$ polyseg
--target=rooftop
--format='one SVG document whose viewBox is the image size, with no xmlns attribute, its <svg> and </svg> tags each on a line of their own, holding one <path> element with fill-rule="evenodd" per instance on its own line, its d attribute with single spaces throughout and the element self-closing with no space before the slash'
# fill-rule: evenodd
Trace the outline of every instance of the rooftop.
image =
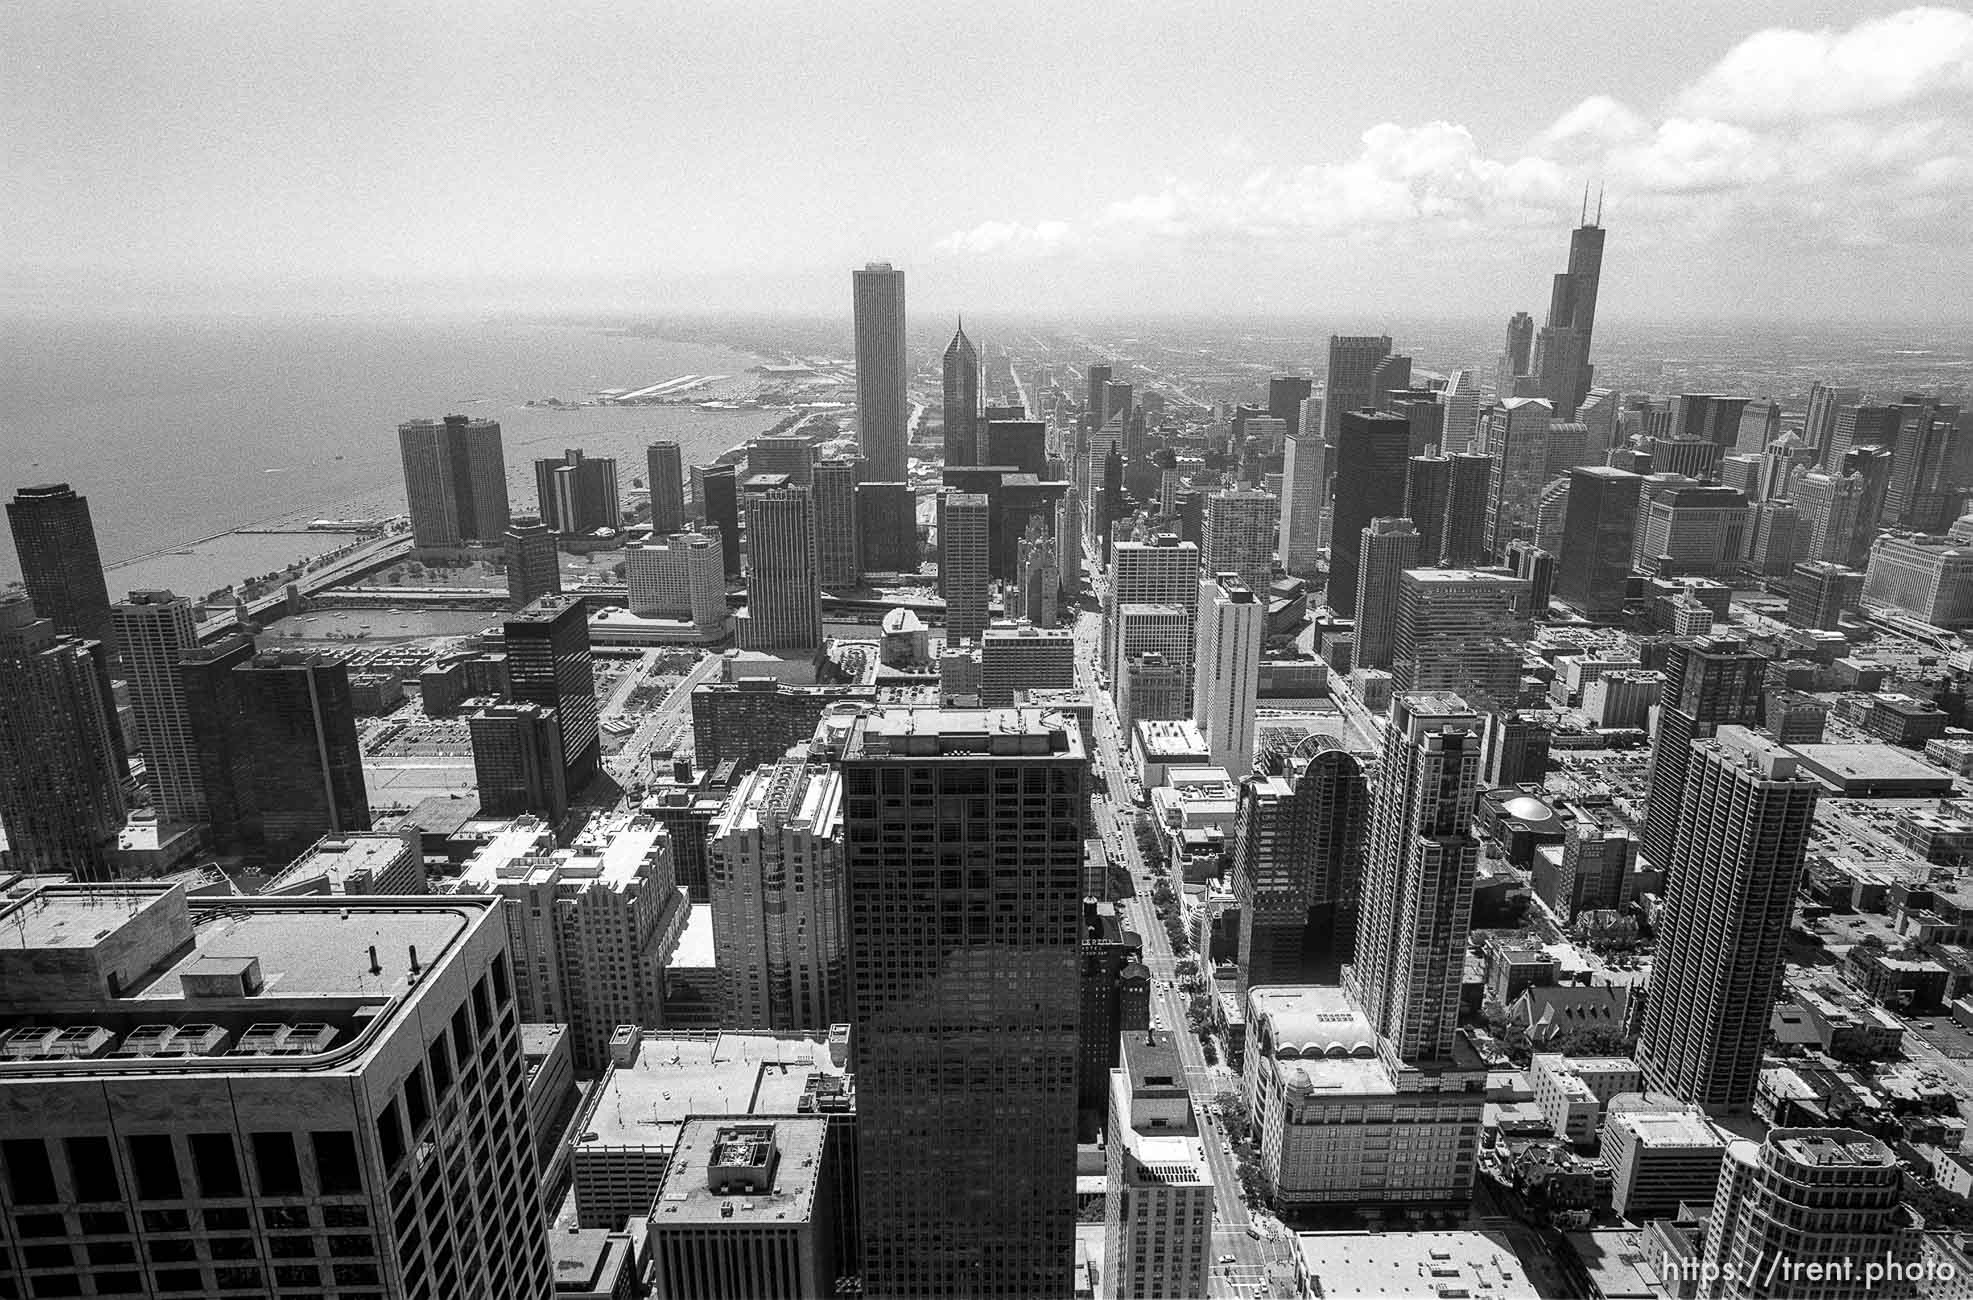
<svg viewBox="0 0 1973 1300">
<path fill-rule="evenodd" d="M 1304 1268 L 1318 1289 L 1312 1293 L 1328 1297 L 1418 1297 L 1425 1300 L 1454 1296 L 1495 1296 L 1505 1300 L 1537 1294 L 1506 1234 L 1496 1231 L 1363 1232 L 1328 1232 L 1296 1234 Z"/>
<path fill-rule="evenodd" d="M 265 892 L 279 892 L 284 883 L 325 875 L 340 893 L 342 884 L 365 874 L 372 882 L 381 878 L 402 856 L 419 852 L 415 841 L 395 832 L 369 832 L 322 838 L 270 883 Z"/>
<path fill-rule="evenodd" d="M 795 1115 L 811 1075 L 842 1076 L 825 1038 L 793 1033 L 647 1033 L 632 1066 L 613 1068 L 596 1086 L 597 1100 L 589 1114 L 581 1146 L 672 1146 L 688 1116 Z"/>
<path fill-rule="evenodd" d="M 1029 708 L 965 709 L 942 710 L 878 707 L 856 719 L 844 748 L 844 761 L 902 756 L 921 758 L 1031 757 L 1077 759 L 1084 756 L 1080 731 L 1074 720 L 1060 712 Z"/>
<path fill-rule="evenodd" d="M 1623 1127 L 1634 1133 L 1640 1147 L 1660 1149 L 1685 1148 L 1723 1149 L 1725 1140 L 1720 1131 L 1695 1107 L 1668 1106 L 1660 1109 L 1627 1109 L 1612 1107 L 1605 1122 Z"/>
<path fill-rule="evenodd" d="M 714 922 L 711 903 L 692 904 L 686 925 L 667 964 L 668 968 L 693 969 L 697 968 L 712 969 L 716 966 Z"/>
<path fill-rule="evenodd" d="M 728 1228 L 741 1231 L 776 1223 L 807 1223 L 813 1212 L 829 1121 L 825 1117 L 778 1118 L 764 1124 L 735 1127 L 730 1120 L 702 1118 L 685 1122 L 653 1205 L 651 1221 L 655 1231 L 687 1226 L 697 1229 Z"/>
</svg>

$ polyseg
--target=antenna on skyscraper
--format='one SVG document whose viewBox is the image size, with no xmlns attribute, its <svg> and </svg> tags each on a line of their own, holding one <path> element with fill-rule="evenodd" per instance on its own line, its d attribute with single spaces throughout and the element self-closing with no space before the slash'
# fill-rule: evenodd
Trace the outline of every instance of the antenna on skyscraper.
<svg viewBox="0 0 1973 1300">
<path fill-rule="evenodd" d="M 1598 205 L 1596 222 L 1597 226 L 1601 227 L 1601 218 L 1603 209 L 1604 185 L 1599 182 L 1598 191 Z"/>
<path fill-rule="evenodd" d="M 1586 180 L 1583 196 L 1580 220 L 1580 224 L 1584 225 L 1588 225 L 1587 210 L 1587 204 L 1589 188 L 1588 182 Z"/>
</svg>

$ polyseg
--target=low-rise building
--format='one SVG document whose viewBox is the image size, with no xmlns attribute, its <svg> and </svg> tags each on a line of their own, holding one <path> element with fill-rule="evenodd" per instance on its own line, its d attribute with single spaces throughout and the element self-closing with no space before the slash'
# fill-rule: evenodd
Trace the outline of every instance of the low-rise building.
<svg viewBox="0 0 1973 1300">
<path fill-rule="evenodd" d="M 1531 1073 L 1536 1101 L 1554 1133 L 1579 1145 L 1595 1145 L 1605 1104 L 1620 1094 L 1637 1092 L 1643 1084 L 1638 1064 L 1629 1057 L 1568 1057 L 1558 1054 L 1540 1053 L 1533 1055 Z"/>
<path fill-rule="evenodd" d="M 1449 1296 L 1517 1298 L 1538 1294 L 1511 1241 L 1501 1232 L 1460 1230 L 1386 1233 L 1352 1232 L 1306 1232 L 1297 1234 L 1296 1266 L 1298 1294 L 1306 1300 L 1350 1296 L 1375 1296 L 1391 1300 L 1445 1300 Z"/>
<path fill-rule="evenodd" d="M 261 891 L 264 895 L 415 895 L 427 893 L 427 881 L 420 841 L 415 831 L 360 832 L 322 837 Z"/>
<path fill-rule="evenodd" d="M 1601 1154 L 1610 1164 L 1613 1179 L 1612 1204 L 1618 1214 L 1635 1222 L 1669 1216 L 1683 1203 L 1703 1204 L 1711 1199 L 1726 1148 L 1725 1135 L 1698 1109 L 1661 1094 L 1618 1096 L 1608 1105 L 1602 1133 Z"/>
<path fill-rule="evenodd" d="M 1142 786 L 1148 790 L 1164 784 L 1168 769 L 1211 766 L 1211 750 L 1196 723 L 1186 719 L 1140 721 L 1131 728 L 1130 757 Z"/>
</svg>

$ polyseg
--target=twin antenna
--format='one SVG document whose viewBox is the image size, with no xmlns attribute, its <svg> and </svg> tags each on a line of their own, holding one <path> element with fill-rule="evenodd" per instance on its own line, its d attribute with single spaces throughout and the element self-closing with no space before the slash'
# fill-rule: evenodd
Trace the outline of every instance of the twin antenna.
<svg viewBox="0 0 1973 1300">
<path fill-rule="evenodd" d="M 1603 207 L 1604 193 L 1604 187 L 1599 183 L 1597 194 L 1597 206 L 1595 223 L 1591 223 L 1588 214 L 1588 201 L 1589 187 L 1586 181 L 1582 204 L 1581 225 L 1586 226 L 1593 224 L 1600 227 Z"/>
</svg>

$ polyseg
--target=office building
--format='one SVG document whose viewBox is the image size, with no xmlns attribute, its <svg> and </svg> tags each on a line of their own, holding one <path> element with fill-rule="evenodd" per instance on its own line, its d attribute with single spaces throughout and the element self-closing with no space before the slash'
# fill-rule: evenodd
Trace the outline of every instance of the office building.
<svg viewBox="0 0 1973 1300">
<path fill-rule="evenodd" d="M 1152 977 L 1142 961 L 1142 937 L 1123 927 L 1120 903 L 1099 901 L 1107 886 L 1093 879 L 1086 882 L 1081 949 L 1079 1056 L 1077 1076 L 1078 1106 L 1083 1124 L 1096 1125 L 1107 1112 L 1111 1070 L 1120 1063 L 1120 1034 L 1149 1030 Z"/>
<path fill-rule="evenodd" d="M 915 574 L 922 563 L 916 515 L 916 495 L 908 482 L 863 482 L 856 487 L 857 509 L 861 539 L 863 568 L 870 572 Z"/>
<path fill-rule="evenodd" d="M 1403 517 L 1412 521 L 1418 537 L 1418 558 L 1412 567 L 1437 565 L 1443 555 L 1447 508 L 1451 485 L 1451 460 L 1443 455 L 1422 455 L 1410 458 L 1407 464 Z"/>
<path fill-rule="evenodd" d="M 544 596 L 560 595 L 561 580 L 556 533 L 535 516 L 514 516 L 503 533 L 509 607 L 517 610 Z"/>
<path fill-rule="evenodd" d="M 986 708 L 1010 707 L 1018 690 L 1073 690 L 1076 686 L 1074 633 L 1066 629 L 1044 629 L 1025 622 L 1017 624 L 997 623 L 986 628 L 980 637 L 981 703 Z"/>
<path fill-rule="evenodd" d="M 817 541 L 818 582 L 824 587 L 858 587 L 862 580 L 862 541 L 857 492 L 860 466 L 854 459 L 831 459 L 816 463 L 812 472 Z"/>
<path fill-rule="evenodd" d="M 743 497 L 749 550 L 747 606 L 736 616 L 736 640 L 743 649 L 807 649 L 820 646 L 822 639 L 815 505 L 812 491 L 803 487 L 773 487 L 757 490 L 750 488 Z"/>
<path fill-rule="evenodd" d="M 1089 767 L 1077 725 L 1064 715 L 1036 710 L 941 711 L 879 708 L 854 722 L 841 759 L 854 973 L 860 1203 L 864 1293 L 889 1300 L 934 1296 L 1021 1297 L 1068 1294 L 1072 1261 L 1083 841 Z"/>
<path fill-rule="evenodd" d="M 707 860 L 716 956 L 724 995 L 721 1025 L 732 1029 L 823 1030 L 849 1019 L 847 904 L 844 875 L 840 777 L 826 765 L 798 753 L 758 768 L 744 778 L 708 831 Z"/>
<path fill-rule="evenodd" d="M 1232 489 L 1209 494 L 1205 500 L 1201 558 L 1208 573 L 1236 572 L 1247 587 L 1264 592 L 1271 581 L 1275 546 L 1278 540 L 1280 501 L 1275 495 L 1255 489 Z"/>
<path fill-rule="evenodd" d="M 1355 667 L 1383 669 L 1391 666 L 1394 650 L 1398 589 L 1403 571 L 1421 566 L 1422 537 L 1410 518 L 1375 517 L 1360 534 L 1357 601 L 1354 608 L 1356 644 L 1354 659 Z"/>
<path fill-rule="evenodd" d="M 1537 859 L 1533 875 L 1536 891 L 1564 926 L 1573 924 L 1577 916 L 1585 911 L 1618 909 L 1630 901 L 1630 877 L 1635 868 L 1637 845 L 1635 837 L 1620 827 L 1581 820 L 1568 828 L 1553 870 L 1549 869 L 1545 845 Z M 1601 678 L 1598 682 L 1626 675 L 1618 673 Z"/>
<path fill-rule="evenodd" d="M 1557 566 L 1555 594 L 1591 620 L 1612 620 L 1622 613 L 1637 526 L 1639 495 L 1643 480 L 1640 476 L 1607 466 L 1583 466 L 1570 469 L 1563 539 Z"/>
<path fill-rule="evenodd" d="M 1393 698 L 1379 781 L 1370 815 L 1354 964 L 1345 981 L 1358 994 L 1369 1023 L 1405 1062 L 1445 1060 L 1451 1058 L 1479 847 L 1471 823 L 1481 766 L 1482 721 L 1458 695 L 1409 691 Z"/>
<path fill-rule="evenodd" d="M 1540 489 L 1573 466 L 1551 457 L 1550 430 L 1555 410 L 1547 400 L 1537 398 L 1511 398 L 1482 414 L 1479 447 L 1493 459 L 1486 508 L 1486 551 L 1489 556 L 1502 555 L 1509 540 L 1534 534 Z"/>
<path fill-rule="evenodd" d="M 902 482 L 907 480 L 907 421 L 906 382 L 908 373 L 904 274 L 887 263 L 873 262 L 853 272 L 853 290 L 858 412 L 859 446 L 871 481 Z"/>
<path fill-rule="evenodd" d="M 502 537 L 509 523 L 509 505 L 501 428 L 497 421 L 450 414 L 441 421 L 419 419 L 402 423 L 398 431 L 408 508 L 411 519 L 414 544 L 420 548 L 451 549 L 473 541 L 490 542 Z"/>
<path fill-rule="evenodd" d="M 1836 408 L 1831 435 L 1823 463 L 1832 473 L 1843 469 L 1851 452 L 1860 447 L 1871 446 L 1891 449 L 1898 445 L 1904 412 L 1897 406 L 1857 402 L 1842 404 Z"/>
<path fill-rule="evenodd" d="M 1131 604 L 1117 607 L 1115 621 L 1119 671 L 1110 679 L 1119 725 L 1127 731 L 1136 721 L 1189 717 L 1194 704 L 1194 656 L 1196 649 L 1196 617 L 1177 605 Z"/>
<path fill-rule="evenodd" d="M 1642 855 L 1660 869 L 1669 870 L 1673 851 L 1673 836 L 1686 786 L 1691 741 L 1713 735 L 1713 729 L 1722 724 L 1754 725 L 1759 721 L 1767 659 L 1731 637 L 1678 638 L 1666 647 L 1661 669 L 1665 678 L 1653 746 L 1641 840 Z"/>
<path fill-rule="evenodd" d="M 1619 1215 L 1635 1223 L 1676 1216 L 1682 1203 L 1707 1204 L 1715 1193 L 1727 1140 L 1725 1133 L 1707 1119 L 1703 1111 L 1668 1098 L 1640 1095 L 1614 1098 L 1608 1105 L 1601 1133 L 1600 1153 L 1611 1165 L 1613 1207 Z"/>
<path fill-rule="evenodd" d="M 740 535 L 739 482 L 737 471 L 733 465 L 694 466 L 692 472 L 701 520 L 718 531 L 726 577 L 732 578 L 741 574 L 742 552 Z"/>
<path fill-rule="evenodd" d="M 39 617 L 50 620 L 58 633 L 100 643 L 110 651 L 115 649 L 108 591 L 87 500 L 64 482 L 20 488 L 6 507 L 25 589 Z"/>
<path fill-rule="evenodd" d="M 637 616 L 689 620 L 701 638 L 712 639 L 724 634 L 729 616 L 722 540 L 716 532 L 687 532 L 665 536 L 654 534 L 625 548 L 625 577 L 629 611 Z"/>
<path fill-rule="evenodd" d="M 1390 336 L 1333 336 L 1329 338 L 1321 434 L 1326 443 L 1336 447 L 1342 414 L 1348 412 L 1377 409 L 1381 403 L 1375 379 L 1378 368 L 1391 354 Z"/>
<path fill-rule="evenodd" d="M 1313 388 L 1312 380 L 1305 376 L 1276 376 L 1270 377 L 1267 412 L 1269 418 L 1280 421 L 1283 437 L 1290 439 L 1299 436 L 1303 428 L 1302 420 L 1305 403 L 1310 399 Z"/>
<path fill-rule="evenodd" d="M 854 1208 L 838 1205 L 831 1175 L 831 1116 L 801 1115 L 753 1118 L 730 1116 L 695 1118 L 685 1121 L 648 1215 L 648 1255 L 655 1293 L 671 1300 L 745 1300 L 752 1297 L 785 1297 L 789 1300 L 830 1300 L 838 1291 L 837 1219 Z"/>
<path fill-rule="evenodd" d="M 1731 576 L 1736 573 L 1742 560 L 1750 513 L 1744 492 L 1716 484 L 1675 485 L 1653 493 L 1641 512 L 1633 557 L 1638 571 L 1647 575 Z"/>
<path fill-rule="evenodd" d="M 1554 277 L 1550 305 L 1545 325 L 1537 335 L 1531 368 L 1539 393 L 1553 404 L 1557 418 L 1571 419 L 1592 388 L 1594 368 L 1590 358 L 1606 231 L 1600 225 L 1600 197 L 1597 221 L 1588 219 L 1586 202 L 1583 223 L 1571 233 L 1568 269 Z"/>
<path fill-rule="evenodd" d="M 944 453 L 944 462 L 948 467 L 980 464 L 980 364 L 977 350 L 964 333 L 962 319 L 942 357 Z"/>
<path fill-rule="evenodd" d="M 1864 399 L 1862 390 L 1854 387 L 1836 386 L 1816 382 L 1811 385 L 1803 432 L 1805 443 L 1814 450 L 1813 464 L 1826 466 L 1840 463 L 1840 456 L 1831 459 L 1830 451 L 1835 434 L 1838 412 L 1845 407 L 1853 407 Z"/>
<path fill-rule="evenodd" d="M 622 515 L 615 458 L 588 457 L 579 449 L 571 448 L 559 459 L 537 459 L 534 463 L 540 518 L 561 536 L 572 537 L 621 528 Z"/>
<path fill-rule="evenodd" d="M 1512 707 L 1519 695 L 1521 657 L 1519 644 L 1527 635 L 1530 593 L 1528 581 L 1497 572 L 1460 569 L 1413 569 L 1399 574 L 1391 670 L 1395 688 L 1400 691 L 1460 691 L 1472 694 L 1476 705 L 1489 711 Z"/>
<path fill-rule="evenodd" d="M 599 710 L 595 690 L 591 650 L 583 601 L 578 596 L 545 597 L 509 618 L 503 626 L 511 702 L 535 704 L 554 710 L 559 725 L 569 794 L 578 794 L 597 773 L 600 761 Z"/>
<path fill-rule="evenodd" d="M 1200 583 L 1194 679 L 1196 684 L 1193 714 L 1209 744 L 1213 764 L 1232 774 L 1243 774 L 1252 768 L 1260 656 L 1265 638 L 1266 602 L 1229 571 Z"/>
<path fill-rule="evenodd" d="M 1534 337 L 1534 321 L 1530 314 L 1524 311 L 1514 313 L 1508 320 L 1503 350 L 1496 367 L 1496 395 L 1502 399 L 1520 395 L 1516 381 L 1530 375 L 1531 371 Z"/>
<path fill-rule="evenodd" d="M 688 520 L 685 497 L 685 475 L 680 444 L 675 441 L 661 440 L 647 445 L 647 480 L 650 497 L 650 525 L 653 533 L 664 535 L 681 530 Z"/>
<path fill-rule="evenodd" d="M 1062 577 L 1055 540 L 1040 535 L 1040 524 L 1031 522 L 1029 536 L 1022 540 L 1016 581 L 1010 595 L 1010 615 L 1016 614 L 1040 628 L 1051 629 L 1057 626 L 1060 616 Z"/>
<path fill-rule="evenodd" d="M 567 1024 L 576 1070 L 593 1075 L 611 1060 L 612 1040 L 619 1026 L 663 1027 L 663 972 L 686 924 L 690 902 L 676 883 L 668 833 L 653 818 L 641 815 L 593 823 L 567 848 L 558 847 L 553 827 L 531 817 L 514 821 L 475 852 L 449 886 L 452 894 L 497 896 L 503 899 L 521 1020 Z"/>
<path fill-rule="evenodd" d="M 1806 629 L 1835 630 L 1841 627 L 1840 616 L 1844 611 L 1858 607 L 1864 591 L 1865 575 L 1845 566 L 1823 561 L 1813 561 L 1795 566 L 1789 589 L 1789 600 L 1786 620 L 1791 627 Z"/>
<path fill-rule="evenodd" d="M 1200 1116 L 1195 1111 L 1184 1064 L 1168 1030 L 1146 1030 L 1123 1035 L 1120 1066 L 1111 1071 L 1105 1146 L 1107 1162 L 1103 1296 L 1124 1300 L 1131 1297 L 1165 1297 L 1176 1300 L 1205 1296 L 1212 1264 L 1215 1187 Z"/>
<path fill-rule="evenodd" d="M 1410 454 L 1408 422 L 1399 416 L 1380 412 L 1352 410 L 1342 414 L 1334 444 L 1334 482 L 1330 570 L 1325 601 L 1338 612 L 1355 611 L 1361 534 L 1373 518 L 1402 514 L 1405 474 Z"/>
<path fill-rule="evenodd" d="M 941 500 L 939 551 L 940 580 L 946 603 L 946 641 L 976 640 L 987 627 L 991 576 L 989 568 L 989 501 L 985 495 L 976 493 L 946 493 Z"/>
<path fill-rule="evenodd" d="M 1705 1236 L 1699 1295 L 1734 1298 L 1775 1295 L 1864 1296 L 1882 1288 L 1891 1294 L 1917 1294 L 1920 1233 L 1902 1206 L 1907 1182 L 1899 1158 L 1881 1139 L 1851 1128 L 1784 1128 L 1771 1129 L 1760 1142 L 1738 1137 L 1726 1149 Z M 1872 1265 L 1881 1272 L 1876 1283 L 1863 1271 Z"/>
<path fill-rule="evenodd" d="M 1110 562 L 1109 604 L 1104 616 L 1103 666 L 1113 682 L 1119 678 L 1123 656 L 1118 634 L 1123 607 L 1134 604 L 1172 605 L 1185 612 L 1187 635 L 1178 655 L 1188 661 L 1192 652 L 1191 633 L 1199 596 L 1199 547 L 1165 532 L 1146 542 L 1125 542 L 1114 545 Z"/>
<path fill-rule="evenodd" d="M 4 831 L 14 870 L 45 874 L 67 874 L 83 880 L 107 880 L 128 807 L 126 759 L 102 643 L 57 633 L 52 620 L 37 617 L 30 600 L 0 598 L 0 831 Z"/>
<path fill-rule="evenodd" d="M 1711 394 L 1681 394 L 1674 398 L 1672 409 L 1671 439 L 1675 441 L 1700 441 L 1709 442 L 1730 450 L 1739 446 L 1743 417 L 1752 399 Z"/>
<path fill-rule="evenodd" d="M 1794 753 L 1741 726 L 1722 726 L 1712 738 L 1692 741 L 1671 841 L 1661 935 L 1637 1051 L 1648 1085 L 1715 1113 L 1746 1114 L 1753 1099 L 1777 978 L 1820 785 L 1799 768 Z"/>
<path fill-rule="evenodd" d="M 768 677 L 741 677 L 737 681 L 702 684 L 693 690 L 691 702 L 694 755 L 700 768 L 713 769 L 730 760 L 743 769 L 778 760 L 791 746 L 811 740 L 822 717 L 834 707 L 875 704 L 880 690 L 874 686 L 790 686 Z"/>
<path fill-rule="evenodd" d="M 253 805 L 255 756 L 245 744 L 245 731 L 240 719 L 241 696 L 233 670 L 255 657 L 254 642 L 248 637 L 231 634 L 208 645 L 193 644 L 184 651 L 176 668 L 192 738 L 192 750 L 199 767 L 199 787 L 206 807 L 207 833 L 214 851 L 225 856 L 246 853 L 247 810 Z"/>
<path fill-rule="evenodd" d="M 1504 564 L 1515 577 L 1529 583 L 1529 606 L 1533 616 L 1539 618 L 1548 616 L 1552 596 L 1555 568 L 1555 557 L 1553 553 L 1525 539 L 1516 539 L 1507 545 Z"/>
<path fill-rule="evenodd" d="M 807 438 L 799 433 L 760 435 L 747 444 L 747 473 L 749 477 L 761 474 L 786 475 L 788 486 L 813 487 L 814 447 Z"/>
<path fill-rule="evenodd" d="M 1279 1206 L 1290 1211 L 1386 1210 L 1468 1212 L 1478 1163 L 1480 1121 L 1487 1102 L 1482 1068 L 1419 1069 L 1393 1055 L 1390 1042 L 1374 1029 L 1361 1004 L 1341 988 L 1326 986 L 1255 987 L 1249 995 L 1248 1042 L 1241 1086 L 1251 1108 L 1261 1171 Z M 1352 1277 L 1351 1284 L 1379 1285 L 1366 1273 Z"/>
<path fill-rule="evenodd" d="M 1973 626 L 1973 539 L 1957 526 L 1952 537 L 1893 535 L 1878 539 L 1870 549 L 1867 573 L 1860 591 L 1860 602 L 1871 609 L 1900 614 L 1949 630 Z"/>
<path fill-rule="evenodd" d="M 1315 578 L 1322 572 L 1320 554 L 1327 482 L 1327 446 L 1318 429 L 1309 426 L 1319 419 L 1319 404 L 1313 398 L 1306 402 L 1300 428 L 1286 437 L 1278 541 L 1280 555 L 1286 572 L 1298 577 Z"/>
<path fill-rule="evenodd" d="M 198 642 L 191 602 L 168 591 L 136 591 L 111 608 L 113 632 L 127 672 L 138 745 L 144 755 L 147 778 L 161 820 L 193 825 L 206 819 L 198 759 L 177 665 L 186 650 Z"/>
<path fill-rule="evenodd" d="M 1539 783 L 1548 770 L 1552 736 L 1551 717 L 1538 711 L 1506 710 L 1489 716 L 1484 768 L 1487 789 L 1496 789 L 1527 783 Z"/>
<path fill-rule="evenodd" d="M 1083 427 L 1085 435 L 1092 434 L 1107 422 L 1108 414 L 1105 407 L 1109 387 L 1113 377 L 1113 366 L 1106 364 L 1092 364 L 1086 368 L 1086 393 L 1083 412 Z"/>
<path fill-rule="evenodd" d="M 295 896 L 349 895 L 423 895 L 429 891 L 418 831 L 408 830 L 397 832 L 373 832 L 321 838 L 260 892 L 270 895 Z"/>
<path fill-rule="evenodd" d="M 1798 558 L 1849 564 L 1859 541 L 1866 486 L 1861 474 L 1837 472 L 1833 474 L 1797 469 L 1792 477 L 1789 494 L 1809 534 L 1805 543 L 1797 543 Z"/>
<path fill-rule="evenodd" d="M 522 1049 L 505 925 L 496 904 L 484 899 L 187 897 L 182 885 L 131 882 L 108 894 L 91 885 L 46 886 L 5 904 L 0 980 L 9 991 L 0 1079 L 0 1149 L 6 1150 L 9 1223 L 36 1235 L 4 1273 L 23 1294 L 441 1296 L 493 1300 L 538 1300 L 552 1290 L 547 1229 L 519 1067 Z"/>
<path fill-rule="evenodd" d="M 1243 781 L 1235 816 L 1234 891 L 1240 910 L 1238 961 L 1244 988 L 1336 981 L 1355 949 L 1358 898 L 1370 795 L 1363 762 L 1325 736 L 1289 750 L 1264 753 L 1255 776 Z"/>
<path fill-rule="evenodd" d="M 553 826 L 559 826 L 568 811 L 567 768 L 555 709 L 544 705 L 524 703 L 490 703 L 474 710 L 468 718 L 476 785 L 482 816 L 504 818 L 534 814 Z"/>
<path fill-rule="evenodd" d="M 1481 563 L 1487 555 L 1487 530 L 1494 458 L 1483 452 L 1455 452 L 1450 455 L 1451 468 L 1441 555 L 1437 563 L 1458 567 Z"/>
<path fill-rule="evenodd" d="M 1449 455 L 1468 448 L 1476 431 L 1480 400 L 1479 381 L 1474 371 L 1462 368 L 1453 370 L 1447 377 L 1440 396 L 1445 408 L 1442 422 L 1440 454 Z"/>
</svg>

